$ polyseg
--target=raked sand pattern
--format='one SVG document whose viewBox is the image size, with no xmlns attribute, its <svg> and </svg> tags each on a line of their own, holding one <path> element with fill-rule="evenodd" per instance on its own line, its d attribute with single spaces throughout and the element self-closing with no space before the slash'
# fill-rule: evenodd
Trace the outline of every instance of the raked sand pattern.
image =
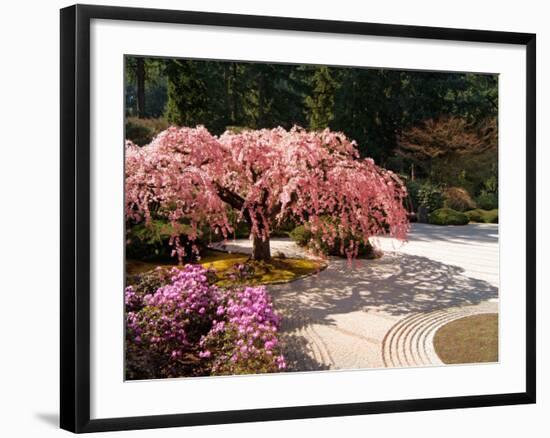
<svg viewBox="0 0 550 438">
<path fill-rule="evenodd" d="M 289 283 L 269 287 L 276 308 L 283 316 L 282 334 L 290 370 L 299 371 L 440 365 L 441 361 L 433 349 L 433 337 L 438 328 L 450 321 L 473 314 L 498 312 L 498 225 L 480 224 L 441 227 L 423 224 L 413 224 L 408 243 L 402 244 L 388 238 L 380 238 L 377 243 L 384 251 L 384 256 L 377 260 L 358 260 L 350 267 L 346 259 L 330 258 L 328 268 L 318 274 Z M 272 252 L 281 251 L 288 256 L 307 256 L 288 239 L 272 239 Z M 250 251 L 250 243 L 246 239 L 228 243 L 225 249 L 243 252 Z"/>
</svg>

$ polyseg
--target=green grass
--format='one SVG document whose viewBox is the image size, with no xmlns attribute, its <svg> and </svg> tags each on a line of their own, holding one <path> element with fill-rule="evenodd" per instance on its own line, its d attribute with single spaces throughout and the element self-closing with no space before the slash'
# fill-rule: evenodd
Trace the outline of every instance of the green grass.
<svg viewBox="0 0 550 438">
<path fill-rule="evenodd" d="M 439 329 L 436 333 L 434 339 L 434 345 L 436 353 L 445 364 L 459 364 L 489 362 L 498 362 L 498 314 L 480 314 L 466 317 L 450 322 Z"/>
<path fill-rule="evenodd" d="M 326 264 L 319 260 L 272 257 L 271 262 L 258 262 L 250 260 L 248 255 L 240 253 L 229 253 L 211 250 L 204 253 L 198 262 L 206 268 L 214 270 L 217 278 L 216 284 L 221 287 L 227 287 L 241 284 L 252 285 L 264 285 L 288 282 L 319 272 L 325 268 Z M 126 260 L 126 272 L 128 276 L 144 273 L 159 267 L 168 269 L 179 266 L 175 263 L 169 263 L 149 262 L 134 260 Z M 241 281 L 234 280 L 228 277 L 236 264 L 246 264 L 254 266 L 254 271 L 251 277 Z"/>
</svg>

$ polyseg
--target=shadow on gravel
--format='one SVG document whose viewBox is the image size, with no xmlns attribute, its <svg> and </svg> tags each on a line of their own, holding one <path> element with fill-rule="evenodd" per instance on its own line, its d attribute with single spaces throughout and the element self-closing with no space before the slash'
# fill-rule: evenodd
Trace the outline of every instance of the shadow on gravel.
<svg viewBox="0 0 550 438">
<path fill-rule="evenodd" d="M 311 354 L 308 354 L 310 347 L 310 343 L 302 336 L 294 334 L 285 333 L 283 329 L 282 339 L 283 351 L 287 365 L 286 372 L 318 371 L 327 370 L 331 369 L 328 365 L 320 363 L 313 358 Z"/>
<path fill-rule="evenodd" d="M 297 329 L 310 323 L 334 325 L 331 315 L 348 313 L 361 310 L 366 311 L 382 311 L 398 316 L 418 312 L 429 312 L 457 306 L 473 305 L 498 296 L 498 288 L 485 281 L 468 277 L 463 275 L 464 269 L 435 261 L 425 257 L 387 252 L 381 259 L 373 261 L 356 260 L 356 267 L 350 267 L 344 259 L 331 259 L 327 269 L 316 275 L 287 284 L 269 287 L 276 308 L 283 316 L 289 329 Z"/>
</svg>

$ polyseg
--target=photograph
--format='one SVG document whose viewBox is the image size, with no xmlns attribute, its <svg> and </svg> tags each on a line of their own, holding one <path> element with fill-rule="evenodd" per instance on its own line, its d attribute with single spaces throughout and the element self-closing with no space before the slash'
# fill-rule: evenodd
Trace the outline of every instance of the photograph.
<svg viewBox="0 0 550 438">
<path fill-rule="evenodd" d="M 124 296 L 125 330 L 124 380 L 139 380 L 253 374 L 439 366 L 499 363 L 499 214 L 498 153 L 499 77 L 497 73 L 405 70 L 370 67 L 271 63 L 231 60 L 169 58 L 124 55 L 124 164 L 125 282 Z"/>
<path fill-rule="evenodd" d="M 550 27 L 542 2 L 463 1 L 452 9 L 434 0 L 376 2 L 317 2 L 232 0 L 147 1 L 107 0 L 88 3 L 30 1 L 5 3 L 3 18 L 2 118 L 4 122 L 2 274 L 2 400 L 4 437 L 56 438 L 79 434 L 125 438 L 248 438 L 381 436 L 385 438 L 463 438 L 520 436 L 549 428 L 550 378 L 540 379 L 549 358 L 550 299 L 540 300 L 550 286 L 550 231 L 544 211 L 550 208 L 550 152 L 543 150 L 550 137 L 549 111 L 543 111 L 550 93 L 543 80 L 550 75 Z"/>
</svg>

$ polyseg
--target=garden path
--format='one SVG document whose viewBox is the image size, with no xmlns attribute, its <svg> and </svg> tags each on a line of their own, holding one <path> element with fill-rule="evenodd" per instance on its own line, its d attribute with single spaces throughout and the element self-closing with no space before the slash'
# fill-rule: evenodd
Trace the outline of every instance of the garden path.
<svg viewBox="0 0 550 438">
<path fill-rule="evenodd" d="M 377 238 L 376 243 L 385 253 L 379 260 L 356 260 L 351 267 L 346 259 L 330 258 L 328 267 L 318 274 L 286 284 L 268 286 L 276 308 L 283 315 L 282 334 L 290 370 L 354 369 L 361 368 L 435 365 L 441 363 L 433 350 L 432 338 L 435 332 L 444 323 L 465 315 L 498 311 L 498 224 L 474 224 L 442 227 L 424 224 L 413 224 L 406 244 L 390 238 Z M 271 239 L 272 254 L 279 250 L 289 257 L 309 256 L 288 239 Z M 247 252 L 251 250 L 251 243 L 245 239 L 226 243 L 225 250 Z"/>
</svg>

